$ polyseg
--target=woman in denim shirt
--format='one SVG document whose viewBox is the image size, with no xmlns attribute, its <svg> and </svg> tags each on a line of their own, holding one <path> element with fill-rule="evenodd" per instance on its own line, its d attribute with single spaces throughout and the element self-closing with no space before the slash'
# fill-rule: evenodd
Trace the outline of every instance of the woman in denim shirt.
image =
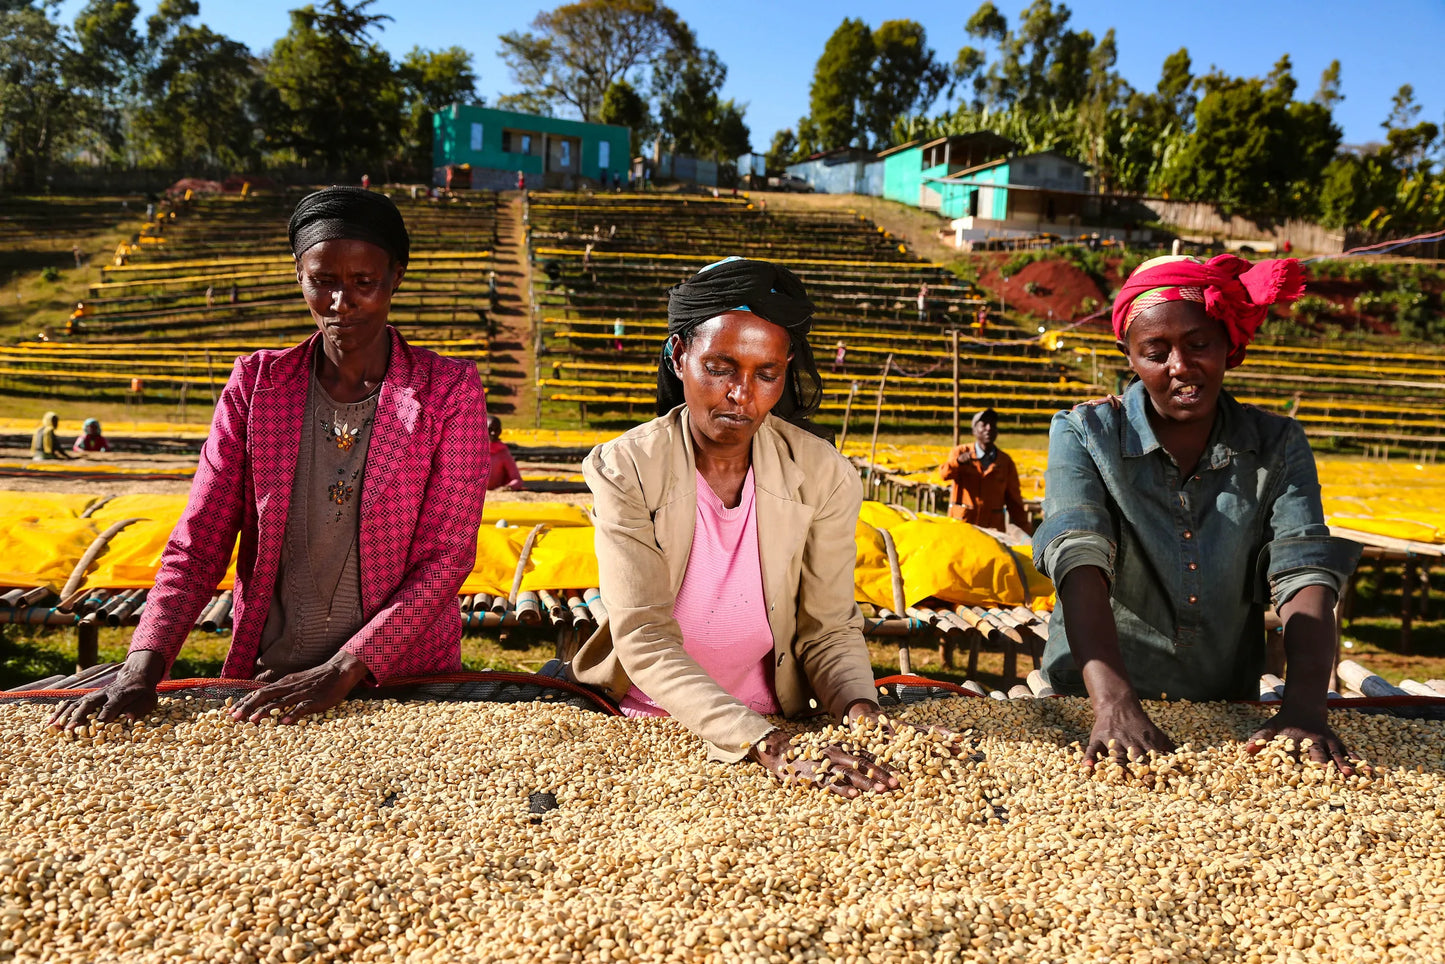
<svg viewBox="0 0 1445 964">
<path fill-rule="evenodd" d="M 1281 709 L 1250 741 L 1254 750 L 1276 735 L 1311 741 L 1310 757 L 1350 772 L 1351 755 L 1327 724 L 1326 696 L 1335 643 L 1334 600 L 1358 559 L 1359 546 L 1330 536 L 1324 521 L 1314 457 L 1298 422 L 1239 403 L 1222 389 L 1224 371 L 1239 364 L 1270 304 L 1293 300 L 1303 292 L 1303 271 L 1295 259 L 1256 264 L 1225 254 L 1204 264 L 1192 258 L 1159 258 L 1141 265 L 1127 281 L 1114 306 L 1114 333 L 1137 378 L 1123 393 L 1056 414 L 1051 426 L 1043 521 L 1034 538 L 1035 564 L 1058 585 L 1060 606 L 1051 622 L 1043 672 L 1056 691 L 1090 695 L 1096 719 L 1085 753 L 1086 766 L 1112 752 L 1117 759 L 1173 749 L 1173 743 L 1145 714 L 1140 699 L 1212 700 L 1254 698 L 1264 663 L 1266 593 L 1283 621 L 1289 677 Z"/>
</svg>

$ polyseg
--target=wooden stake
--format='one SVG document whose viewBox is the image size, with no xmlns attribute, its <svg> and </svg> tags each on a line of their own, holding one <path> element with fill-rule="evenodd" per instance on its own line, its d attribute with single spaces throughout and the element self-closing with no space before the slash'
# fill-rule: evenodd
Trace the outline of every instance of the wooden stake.
<svg viewBox="0 0 1445 964">
<path fill-rule="evenodd" d="M 883 367 L 876 402 L 867 476 L 864 496 L 865 500 L 870 497 L 875 469 L 876 446 L 878 437 L 887 376 L 892 364 L 892 354 L 890 351 Z"/>
<path fill-rule="evenodd" d="M 852 405 L 858 390 L 858 384 L 855 380 L 851 385 L 848 397 L 845 406 L 845 411 L 842 429 L 838 444 L 838 452 L 842 452 L 847 438 Z"/>
<path fill-rule="evenodd" d="M 956 328 L 951 330 L 952 350 L 952 407 L 953 411 L 952 424 L 952 445 L 956 448 L 960 443 L 960 379 L 959 332 Z"/>
</svg>

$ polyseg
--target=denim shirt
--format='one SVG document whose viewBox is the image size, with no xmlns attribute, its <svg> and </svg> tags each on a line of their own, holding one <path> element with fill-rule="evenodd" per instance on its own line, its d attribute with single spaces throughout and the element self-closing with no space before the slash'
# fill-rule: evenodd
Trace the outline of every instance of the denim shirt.
<svg viewBox="0 0 1445 964">
<path fill-rule="evenodd" d="M 1058 585 L 1075 565 L 1097 565 L 1107 576 L 1123 659 L 1136 693 L 1142 698 L 1205 700 L 1256 698 L 1264 660 L 1266 592 L 1278 606 L 1307 585 L 1325 585 L 1339 591 L 1359 558 L 1359 545 L 1330 535 L 1324 519 L 1314 457 L 1302 429 L 1295 420 L 1243 405 L 1221 391 L 1215 425 L 1195 473 L 1187 479 L 1157 439 L 1148 420 L 1148 395 L 1137 381 L 1121 396 L 1083 404 L 1052 418 L 1045 483 L 1044 519 L 1033 539 L 1035 565 Z M 1084 694 L 1083 679 L 1071 655 L 1062 605 L 1052 615 L 1042 671 L 1059 692 Z"/>
</svg>

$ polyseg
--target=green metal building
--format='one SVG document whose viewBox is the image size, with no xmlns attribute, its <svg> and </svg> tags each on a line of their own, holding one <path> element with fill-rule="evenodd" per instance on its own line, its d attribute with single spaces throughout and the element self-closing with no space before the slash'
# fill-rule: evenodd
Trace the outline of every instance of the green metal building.
<svg viewBox="0 0 1445 964">
<path fill-rule="evenodd" d="M 472 187 L 502 189 L 515 186 L 517 172 L 524 173 L 529 187 L 571 189 L 605 180 L 614 184 L 626 178 L 629 165 L 630 131 L 625 127 L 554 118 L 471 105 L 454 104 L 434 114 L 433 164 L 441 184 L 448 166 L 470 165 Z"/>
<path fill-rule="evenodd" d="M 1014 146 L 1012 141 L 991 132 L 981 131 L 971 134 L 943 137 L 925 143 L 911 142 L 880 153 L 877 157 L 884 163 L 883 194 L 885 198 L 929 210 L 938 210 L 943 200 L 934 181 L 1006 155 Z"/>
</svg>

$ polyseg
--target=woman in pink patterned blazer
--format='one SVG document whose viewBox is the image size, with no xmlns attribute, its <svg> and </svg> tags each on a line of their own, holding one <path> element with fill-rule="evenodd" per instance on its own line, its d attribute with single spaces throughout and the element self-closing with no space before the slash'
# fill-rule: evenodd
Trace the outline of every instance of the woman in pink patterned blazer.
<svg viewBox="0 0 1445 964">
<path fill-rule="evenodd" d="M 97 722 L 144 715 L 156 706 L 156 686 L 169 670 L 197 617 L 223 576 L 239 535 L 232 640 L 221 675 L 268 682 L 234 707 L 233 717 L 258 720 L 274 711 L 283 723 L 329 709 L 361 683 L 458 670 L 461 623 L 454 597 L 472 567 L 488 471 L 487 421 L 483 390 L 473 365 L 412 347 L 387 322 L 391 300 L 404 275 L 410 243 L 399 211 L 385 196 L 354 188 L 330 188 L 302 199 L 291 219 L 290 232 L 299 283 L 319 331 L 297 347 L 240 357 L 219 402 L 184 512 L 171 537 L 123 670 L 110 686 L 59 708 L 51 725 L 73 728 L 98 713 Z"/>
</svg>

